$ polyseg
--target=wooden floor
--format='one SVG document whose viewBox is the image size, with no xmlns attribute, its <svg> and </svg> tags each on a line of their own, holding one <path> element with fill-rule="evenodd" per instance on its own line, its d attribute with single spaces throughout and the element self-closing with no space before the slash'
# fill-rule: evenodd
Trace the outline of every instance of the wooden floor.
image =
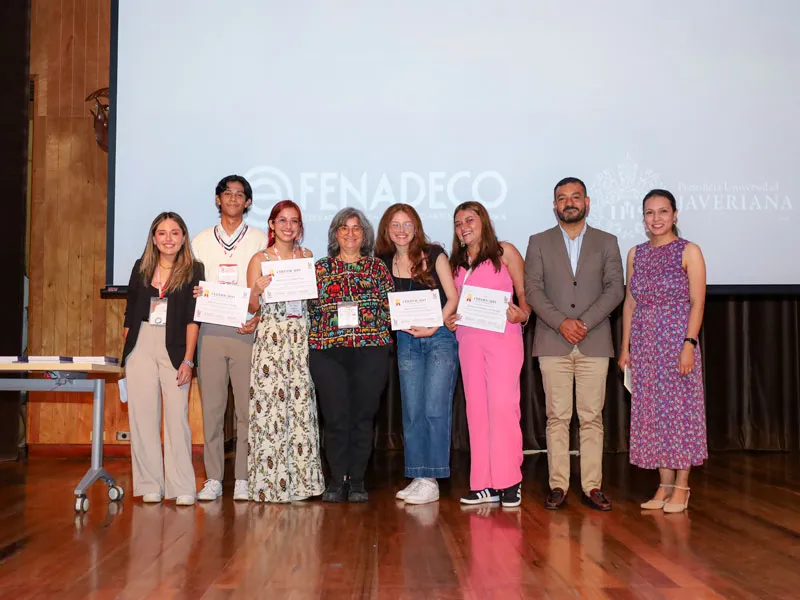
<svg viewBox="0 0 800 600">
<path fill-rule="evenodd" d="M 152 506 L 127 497 L 120 503 L 109 503 L 100 483 L 91 488 L 89 514 L 75 517 L 71 492 L 88 466 L 88 460 L 38 458 L 26 463 L 0 464 L 0 598 L 271 598 L 682 598 L 800 598 L 800 454 L 719 453 L 694 474 L 689 514 L 643 513 L 638 507 L 655 485 L 654 475 L 628 466 L 626 455 L 606 455 L 605 488 L 615 507 L 611 513 L 596 513 L 579 504 L 575 480 L 567 509 L 553 513 L 542 508 L 546 478 L 546 458 L 542 455 L 526 457 L 523 502 L 521 509 L 463 509 L 456 500 L 467 484 L 467 457 L 455 455 L 453 481 L 443 485 L 440 503 L 414 507 L 395 502 L 393 495 L 403 480 L 401 453 L 377 454 L 369 476 L 370 502 L 364 505 L 326 505 L 316 500 L 287 506 L 234 502 L 230 498 L 232 482 L 225 481 L 226 496 L 220 501 L 181 509 L 170 503 Z M 130 494 L 130 461 L 116 458 L 105 464 Z"/>
</svg>

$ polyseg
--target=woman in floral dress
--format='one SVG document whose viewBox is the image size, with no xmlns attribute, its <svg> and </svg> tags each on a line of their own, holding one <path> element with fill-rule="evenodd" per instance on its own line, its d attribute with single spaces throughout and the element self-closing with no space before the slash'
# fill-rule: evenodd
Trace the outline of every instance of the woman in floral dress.
<svg viewBox="0 0 800 600">
<path fill-rule="evenodd" d="M 628 287 L 623 308 L 623 347 L 619 361 L 620 368 L 630 367 L 632 386 L 630 441 L 630 462 L 642 468 L 659 470 L 661 484 L 653 498 L 641 505 L 643 509 L 683 512 L 688 506 L 690 468 L 701 465 L 708 456 L 701 356 L 697 340 L 703 317 L 706 281 L 705 263 L 699 246 L 678 237 L 676 200 L 667 190 L 653 190 L 646 195 L 643 202 L 644 221 L 650 240 L 632 249 L 627 260 Z"/>
<path fill-rule="evenodd" d="M 299 245 L 303 231 L 301 211 L 293 201 L 285 200 L 273 206 L 269 219 L 269 241 L 266 249 L 253 256 L 248 267 L 248 285 L 251 289 L 249 311 L 254 312 L 260 308 L 260 321 L 257 327 L 252 357 L 249 416 L 248 465 L 249 499 L 262 502 L 291 502 L 322 494 L 324 487 L 319 447 L 318 415 L 315 392 L 308 367 L 308 313 L 305 301 L 265 303 L 260 295 L 269 284 L 271 276 L 262 274 L 262 262 L 312 257 L 311 253 Z"/>
</svg>

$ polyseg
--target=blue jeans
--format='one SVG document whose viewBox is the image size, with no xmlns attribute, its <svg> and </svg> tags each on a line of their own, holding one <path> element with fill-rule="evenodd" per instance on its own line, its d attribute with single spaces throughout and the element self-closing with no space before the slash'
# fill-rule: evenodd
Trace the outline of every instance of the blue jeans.
<svg viewBox="0 0 800 600">
<path fill-rule="evenodd" d="M 397 354 L 401 391 L 405 455 L 405 476 L 415 478 L 420 477 L 441 478 L 450 476 L 449 458 L 450 452 L 453 395 L 458 371 L 458 345 L 454 334 L 445 327 L 440 327 L 432 337 L 416 338 L 402 331 L 397 333 Z"/>
</svg>

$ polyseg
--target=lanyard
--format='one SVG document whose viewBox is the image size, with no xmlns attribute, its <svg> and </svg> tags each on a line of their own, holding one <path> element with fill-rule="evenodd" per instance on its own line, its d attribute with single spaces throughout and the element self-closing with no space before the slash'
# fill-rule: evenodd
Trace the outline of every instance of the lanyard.
<svg viewBox="0 0 800 600">
<path fill-rule="evenodd" d="M 467 280 L 472 273 L 473 272 L 472 259 L 471 259 L 468 254 L 467 258 L 469 266 L 469 269 L 466 270 L 464 279 L 461 286 L 466 285 Z"/>
<path fill-rule="evenodd" d="M 302 300 L 295 300 L 293 301 L 286 301 L 284 302 L 286 313 L 286 317 L 292 319 L 302 317 Z M 277 260 L 279 261 L 283 260 L 277 250 L 277 246 L 273 245 L 273 253 Z M 297 246 L 293 246 L 292 251 L 292 259 L 296 259 L 296 254 Z M 270 260 L 267 250 L 263 251 L 268 260 Z"/>
<path fill-rule="evenodd" d="M 277 260 L 283 260 L 277 250 L 276 246 L 274 245 L 272 246 L 273 250 L 273 253 Z M 293 247 L 292 252 L 292 259 L 296 259 L 296 247 Z M 266 250 L 263 252 L 268 256 Z"/>
<path fill-rule="evenodd" d="M 159 279 L 158 282 L 158 287 L 159 299 L 164 299 L 164 292 L 166 288 L 169 281 L 169 277 L 168 275 L 167 280 L 162 282 L 163 276 L 163 271 L 160 264 L 158 266 Z M 171 277 L 171 270 L 170 275 Z"/>
<path fill-rule="evenodd" d="M 220 224 L 214 227 L 214 234 L 215 238 L 221 247 L 225 256 L 231 259 L 237 247 L 244 237 L 248 229 L 247 225 L 243 226 L 240 232 L 234 239 L 229 242 L 225 242 L 219 232 Z"/>
<path fill-rule="evenodd" d="M 397 254 L 394 254 L 392 262 L 393 266 L 397 268 L 398 273 L 400 273 L 400 269 L 399 262 L 397 259 Z M 392 276 L 395 281 L 395 291 L 398 292 L 403 290 L 398 289 L 397 279 L 406 279 L 399 276 L 394 276 L 392 271 Z M 413 276 L 409 276 L 408 290 L 408 291 L 412 291 L 413 280 Z M 409 268 L 409 275 L 411 274 Z"/>
<path fill-rule="evenodd" d="M 464 279 L 462 283 L 462 286 L 466 284 L 467 280 L 472 273 L 473 271 L 473 260 L 470 256 L 468 251 L 466 256 L 469 267 L 470 268 L 466 270 Z"/>
</svg>

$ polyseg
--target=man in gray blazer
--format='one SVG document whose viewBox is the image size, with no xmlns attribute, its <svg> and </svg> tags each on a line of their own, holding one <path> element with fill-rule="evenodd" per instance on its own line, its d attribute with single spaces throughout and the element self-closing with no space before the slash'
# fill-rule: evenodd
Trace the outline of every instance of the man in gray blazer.
<svg viewBox="0 0 800 600">
<path fill-rule="evenodd" d="M 611 504 L 602 491 L 603 423 L 602 419 L 609 359 L 614 355 L 609 316 L 624 298 L 623 268 L 616 237 L 585 224 L 590 203 L 585 184 L 577 178 L 566 178 L 557 183 L 554 190 L 554 209 L 559 221 L 558 226 L 530 237 L 525 263 L 525 286 L 526 300 L 537 316 L 534 338 L 534 356 L 538 356 L 546 395 L 547 439 L 550 492 L 545 503 L 547 509 L 560 509 L 565 503 L 570 478 L 569 429 L 573 411 L 573 381 L 575 385 L 575 402 L 580 424 L 581 478 L 584 502 L 597 510 L 611 510 Z"/>
</svg>

